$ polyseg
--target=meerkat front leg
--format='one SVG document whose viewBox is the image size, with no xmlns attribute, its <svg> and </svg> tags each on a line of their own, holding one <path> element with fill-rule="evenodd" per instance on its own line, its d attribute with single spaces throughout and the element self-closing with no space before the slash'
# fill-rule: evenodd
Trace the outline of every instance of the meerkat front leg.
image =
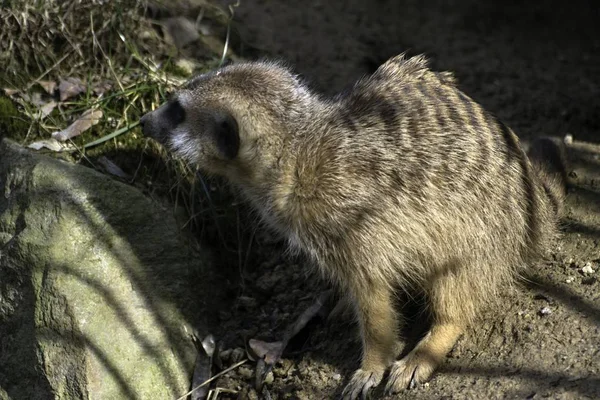
<svg viewBox="0 0 600 400">
<path fill-rule="evenodd" d="M 362 340 L 363 350 L 361 366 L 353 375 L 343 392 L 342 397 L 348 400 L 366 397 L 370 389 L 378 385 L 381 381 L 385 371 L 395 359 L 397 354 L 397 332 L 398 320 L 393 308 L 391 291 L 384 285 L 379 286 L 373 285 L 363 286 L 358 290 L 354 292 L 354 299 Z"/>
</svg>

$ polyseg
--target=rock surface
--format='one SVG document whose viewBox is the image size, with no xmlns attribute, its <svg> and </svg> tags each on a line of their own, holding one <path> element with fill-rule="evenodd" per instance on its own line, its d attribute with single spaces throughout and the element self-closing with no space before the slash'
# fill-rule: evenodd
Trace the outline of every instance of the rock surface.
<svg viewBox="0 0 600 400">
<path fill-rule="evenodd" d="M 186 305 L 194 301 L 189 282 L 190 274 L 205 273 L 208 258 L 194 253 L 181 236 L 175 218 L 134 188 L 84 167 L 69 164 L 27 151 L 11 142 L 0 141 L 0 399 L 165 399 L 176 398 L 187 392 L 196 352 L 190 338 L 190 313 L 185 313 Z"/>
</svg>

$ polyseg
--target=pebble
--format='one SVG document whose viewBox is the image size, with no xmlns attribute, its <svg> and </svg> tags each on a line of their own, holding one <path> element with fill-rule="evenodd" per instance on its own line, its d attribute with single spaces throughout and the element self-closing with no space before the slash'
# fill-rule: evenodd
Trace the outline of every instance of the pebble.
<svg viewBox="0 0 600 400">
<path fill-rule="evenodd" d="M 548 307 L 543 307 L 539 312 L 540 315 L 543 316 L 549 315 L 552 314 L 552 310 Z"/>
<path fill-rule="evenodd" d="M 571 145 L 573 142 L 573 135 L 571 134 L 566 134 L 564 137 L 563 142 L 564 140 L 564 144 L 569 145 Z"/>
<path fill-rule="evenodd" d="M 587 262 L 581 270 L 582 273 L 588 275 L 592 274 L 595 272 L 592 266 L 591 262 Z"/>
<path fill-rule="evenodd" d="M 332 379 L 339 382 L 342 379 L 341 374 L 337 373 L 332 376 Z"/>
</svg>

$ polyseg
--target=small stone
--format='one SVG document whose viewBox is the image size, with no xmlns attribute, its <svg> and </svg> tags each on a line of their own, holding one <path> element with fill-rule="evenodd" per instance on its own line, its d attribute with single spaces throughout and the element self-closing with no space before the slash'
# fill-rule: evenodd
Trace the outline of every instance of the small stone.
<svg viewBox="0 0 600 400">
<path fill-rule="evenodd" d="M 543 307 L 539 312 L 540 315 L 542 316 L 546 316 L 552 314 L 552 310 L 548 307 Z"/>
<path fill-rule="evenodd" d="M 595 271 L 592 267 L 592 266 L 591 262 L 587 262 L 581 269 L 581 272 L 586 275 L 590 275 L 594 273 Z"/>
<path fill-rule="evenodd" d="M 575 280 L 574 279 L 573 277 L 569 277 L 566 279 L 566 283 L 571 283 Z"/>
<path fill-rule="evenodd" d="M 332 379 L 338 382 L 342 379 L 341 375 L 342 374 L 336 373 L 332 376 Z"/>
<path fill-rule="evenodd" d="M 571 145 L 573 142 L 573 135 L 571 134 L 566 134 L 563 139 L 565 145 Z"/>
</svg>

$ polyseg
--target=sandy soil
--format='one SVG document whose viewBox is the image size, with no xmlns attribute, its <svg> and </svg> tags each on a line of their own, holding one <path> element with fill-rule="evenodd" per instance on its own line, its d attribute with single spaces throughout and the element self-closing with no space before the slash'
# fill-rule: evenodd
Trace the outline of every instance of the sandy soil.
<svg viewBox="0 0 600 400">
<path fill-rule="evenodd" d="M 236 12 L 245 37 L 266 54 L 285 58 L 318 89 L 332 94 L 365 73 L 371 72 L 389 56 L 405 51 L 428 54 L 435 69 L 454 70 L 463 89 L 515 129 L 524 139 L 540 134 L 561 135 L 571 133 L 576 141 L 600 143 L 600 5 L 593 1 L 508 1 L 500 2 L 468 0 L 410 1 L 361 0 L 331 1 L 244 0 Z M 513 292 L 507 292 L 500 308 L 491 310 L 459 342 L 433 380 L 426 385 L 401 393 L 398 398 L 443 399 L 569 399 L 600 398 L 600 152 L 597 146 L 581 145 L 572 146 L 571 186 L 562 237 L 546 261 L 532 267 Z M 282 248 L 259 234 L 255 244 L 262 252 L 249 260 L 241 286 L 232 285 L 238 297 L 231 308 L 220 312 L 215 334 L 224 340 L 226 347 L 243 347 L 246 339 L 257 337 L 271 341 L 280 338 L 286 324 L 295 319 L 325 285 L 312 277 L 307 279 L 302 261 L 281 257 Z M 259 395 L 253 388 L 252 363 L 218 380 L 217 386 L 240 390 L 242 397 L 320 399 L 335 398 L 350 372 L 357 368 L 360 349 L 355 326 L 344 318 L 327 321 L 317 318 L 295 341 L 274 371 L 274 378 Z M 595 272 L 587 274 L 581 271 L 590 266 Z"/>
</svg>

